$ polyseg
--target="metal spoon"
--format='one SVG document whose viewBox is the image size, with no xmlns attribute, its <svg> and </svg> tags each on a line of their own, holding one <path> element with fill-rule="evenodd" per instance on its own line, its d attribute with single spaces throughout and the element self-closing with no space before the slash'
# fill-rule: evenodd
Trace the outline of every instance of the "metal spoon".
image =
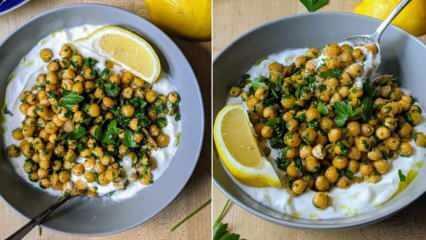
<svg viewBox="0 0 426 240">
<path fill-rule="evenodd" d="M 395 7 L 390 14 L 379 26 L 373 34 L 367 35 L 360 35 L 352 36 L 344 40 L 347 42 L 349 42 L 356 46 L 361 45 L 371 44 L 375 44 L 377 46 L 378 50 L 377 56 L 381 61 L 381 56 L 380 41 L 383 34 L 386 29 L 391 23 L 394 18 L 412 1 L 410 0 L 401 0 L 399 4 Z"/>
<path fill-rule="evenodd" d="M 36 226 L 39 225 L 49 218 L 54 211 L 58 208 L 63 205 L 71 199 L 75 197 L 76 197 L 76 195 L 66 194 L 58 199 L 57 201 L 48 208 L 35 217 L 29 222 L 14 233 L 7 238 L 5 239 L 8 240 L 20 240 L 29 232 Z"/>
</svg>

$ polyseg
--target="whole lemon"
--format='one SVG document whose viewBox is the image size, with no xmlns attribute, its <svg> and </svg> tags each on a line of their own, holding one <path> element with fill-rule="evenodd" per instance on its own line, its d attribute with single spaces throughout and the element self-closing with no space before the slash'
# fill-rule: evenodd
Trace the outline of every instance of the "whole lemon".
<svg viewBox="0 0 426 240">
<path fill-rule="evenodd" d="M 186 38 L 200 40 L 209 40 L 211 37 L 211 0 L 145 0 L 146 5 L 150 19 L 157 25 L 166 31 Z"/>
<path fill-rule="evenodd" d="M 420 36 L 426 33 L 426 0 L 413 0 L 396 18 L 393 22 L 395 25 L 416 36 Z M 363 0 L 355 7 L 354 12 L 358 14 L 369 16 L 384 20 L 396 6 L 401 0 Z"/>
</svg>

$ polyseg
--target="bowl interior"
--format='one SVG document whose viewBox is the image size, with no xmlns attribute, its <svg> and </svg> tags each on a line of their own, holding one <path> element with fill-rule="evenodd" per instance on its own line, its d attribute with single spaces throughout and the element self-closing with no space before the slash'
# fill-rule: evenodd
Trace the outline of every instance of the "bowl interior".
<svg viewBox="0 0 426 240">
<path fill-rule="evenodd" d="M 268 55 L 285 49 L 311 47 L 320 47 L 331 42 L 339 42 L 352 35 L 372 33 L 379 24 L 377 20 L 352 14 L 334 13 L 321 13 L 319 14 L 300 15 L 276 21 L 258 28 L 241 37 L 222 52 L 214 61 L 213 73 L 214 83 L 213 90 L 214 102 L 213 111 L 215 115 L 224 106 L 228 90 L 231 85 L 239 80 L 241 75 L 245 73 L 257 60 Z M 426 170 L 422 168 L 417 177 L 403 193 L 394 198 L 376 211 L 345 219 L 318 220 L 296 219 L 270 209 L 256 202 L 238 188 L 232 181 L 222 166 L 216 152 L 214 152 L 213 166 L 214 180 L 217 186 L 222 189 L 224 193 L 242 207 L 257 215 L 277 223 L 294 227 L 317 228 L 341 228 L 369 223 L 390 215 L 416 199 L 425 191 L 426 187 L 423 183 L 426 178 Z M 389 73 L 397 76 L 403 87 L 409 89 L 422 105 L 426 107 L 426 96 L 423 92 L 426 86 L 426 82 L 422 80 L 426 73 L 426 69 L 418 64 L 426 59 L 426 47 L 417 39 L 394 27 L 389 27 L 382 38 L 382 64 L 379 71 L 383 73 Z"/>
<path fill-rule="evenodd" d="M 203 135 L 204 119 L 202 101 L 197 81 L 189 63 L 174 43 L 161 31 L 145 20 L 124 10 L 108 6 L 89 4 L 80 4 L 54 10 L 34 19 L 11 35 L 0 47 L 0 76 L 1 82 L 0 98 L 3 102 L 8 76 L 23 56 L 41 39 L 50 33 L 62 29 L 85 24 L 114 24 L 123 26 L 140 34 L 156 48 L 166 72 L 170 77 L 172 83 L 177 89 L 181 97 L 182 136 L 178 150 L 165 173 L 152 185 L 139 192 L 133 197 L 119 202 L 115 202 L 106 198 L 86 199 L 75 199 L 47 222 L 45 226 L 61 231 L 80 234 L 106 234 L 118 232 L 133 227 L 146 221 L 165 207 L 177 196 L 191 175 L 198 159 Z M 38 189 L 32 187 L 15 173 L 7 158 L 2 137 L 1 142 L 0 181 L 0 192 L 3 198 L 14 208 L 27 217 L 33 217 L 57 199 Z"/>
</svg>

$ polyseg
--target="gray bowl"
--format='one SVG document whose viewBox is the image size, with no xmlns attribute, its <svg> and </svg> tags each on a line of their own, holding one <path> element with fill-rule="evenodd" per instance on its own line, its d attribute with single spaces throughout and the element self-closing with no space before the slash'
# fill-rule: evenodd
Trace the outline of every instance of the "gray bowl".
<svg viewBox="0 0 426 240">
<path fill-rule="evenodd" d="M 182 132 L 182 138 L 177 152 L 165 173 L 151 186 L 139 192 L 133 197 L 119 202 L 115 202 L 106 198 L 73 200 L 64 210 L 60 211 L 43 225 L 49 228 L 69 233 L 84 234 L 107 234 L 116 233 L 136 226 L 146 221 L 158 213 L 170 203 L 178 194 L 182 190 L 192 173 L 198 160 L 203 136 L 204 120 L 202 100 L 197 80 L 190 65 L 178 47 L 160 30 L 144 19 L 129 12 L 114 7 L 91 4 L 79 4 L 65 7 L 49 11 L 33 19 L 9 36 L 0 46 L 0 90 L 0 99 L 4 99 L 5 92 L 8 76 L 16 66 L 22 57 L 41 39 L 50 33 L 62 29 L 85 24 L 113 24 L 123 26 L 140 34 L 155 47 L 160 56 L 164 68 L 169 75 L 172 83 L 177 89 L 181 96 Z M 6 156 L 2 137 L 1 143 L 2 147 L 0 166 L 0 192 L 3 198 L 14 208 L 23 215 L 31 218 L 56 200 L 55 198 L 38 189 L 32 187 L 15 173 Z"/>
<path fill-rule="evenodd" d="M 224 105 L 229 87 L 234 83 L 259 59 L 272 53 L 291 48 L 314 47 L 321 47 L 328 43 L 341 41 L 350 36 L 355 35 L 372 33 L 379 24 L 378 20 L 353 14 L 339 13 L 318 13 L 293 16 L 268 23 L 247 33 L 232 43 L 215 58 L 213 66 L 213 104 L 214 117 Z M 322 220 L 296 219 L 266 207 L 251 198 L 235 185 L 220 162 L 216 152 L 214 152 L 213 162 L 214 182 L 217 187 L 223 191 L 225 195 L 241 207 L 258 216 L 268 220 L 285 226 L 316 229 L 331 229 L 346 228 L 364 225 L 378 221 L 394 213 L 408 205 L 424 193 L 426 189 L 426 169 L 422 168 L 419 172 L 417 177 L 406 190 L 375 211 L 349 218 Z M 391 27 L 385 32 L 382 43 L 383 61 L 379 72 L 395 74 L 400 79 L 402 86 L 411 90 L 413 94 L 423 106 L 426 106 L 425 82 L 426 68 L 422 65 L 426 58 L 426 48 L 424 44 L 414 37 L 395 27 Z"/>
</svg>

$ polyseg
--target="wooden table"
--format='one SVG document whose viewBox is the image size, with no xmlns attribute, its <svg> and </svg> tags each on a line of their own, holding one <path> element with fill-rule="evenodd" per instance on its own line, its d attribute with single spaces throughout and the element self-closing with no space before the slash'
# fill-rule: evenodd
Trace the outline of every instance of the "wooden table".
<svg viewBox="0 0 426 240">
<path fill-rule="evenodd" d="M 230 223 L 231 229 L 240 234 L 245 238 L 251 240 L 258 240 L 262 239 L 273 240 L 360 240 L 411 239 L 409 240 L 421 239 L 425 239 L 426 231 L 426 220 L 425 216 L 426 212 L 426 196 L 423 197 L 396 215 L 381 223 L 359 229 L 340 231 L 324 231 L 300 230 L 279 226 L 261 219 L 234 205 L 224 221 Z M 215 0 L 214 11 L 213 52 L 215 56 L 219 52 L 238 36 L 254 27 L 275 19 L 299 13 L 306 12 L 305 8 L 296 0 Z M 351 11 L 357 0 L 331 0 L 329 5 L 320 11 Z M 217 188 L 213 188 L 213 218 L 214 220 L 227 200 L 222 193 Z"/>
<path fill-rule="evenodd" d="M 182 193 L 178 196 L 176 200 L 158 215 L 144 225 L 122 233 L 106 237 L 98 237 L 92 239 L 108 239 L 125 240 L 129 239 L 134 240 L 142 239 L 147 240 L 159 240 L 180 239 L 184 240 L 193 239 L 210 239 L 210 209 L 206 208 L 174 232 L 170 232 L 171 227 L 195 208 L 210 198 L 210 136 L 208 133 L 205 138 L 204 148 L 196 170 L 194 174 Z M 52 8 L 67 4 L 83 2 L 93 2 L 113 5 L 130 10 L 142 16 L 146 16 L 143 0 L 115 0 L 93 1 L 69 0 L 32 0 L 29 3 L 13 12 L 0 17 L 0 39 L 2 39 L 32 17 Z M 206 123 L 209 123 L 210 95 L 210 61 L 211 51 L 210 43 L 198 43 L 175 39 L 177 43 L 192 64 L 197 76 L 203 92 L 206 112 Z M 13 232 L 28 220 L 21 216 L 8 206 L 2 198 L 0 201 L 0 239 L 3 239 Z M 40 237 L 39 232 L 36 228 L 25 239 L 31 240 L 38 239 L 48 240 L 68 240 L 87 239 L 87 237 L 70 235 L 56 232 L 44 228 Z M 205 129 L 211 129 L 208 124 Z"/>
</svg>

